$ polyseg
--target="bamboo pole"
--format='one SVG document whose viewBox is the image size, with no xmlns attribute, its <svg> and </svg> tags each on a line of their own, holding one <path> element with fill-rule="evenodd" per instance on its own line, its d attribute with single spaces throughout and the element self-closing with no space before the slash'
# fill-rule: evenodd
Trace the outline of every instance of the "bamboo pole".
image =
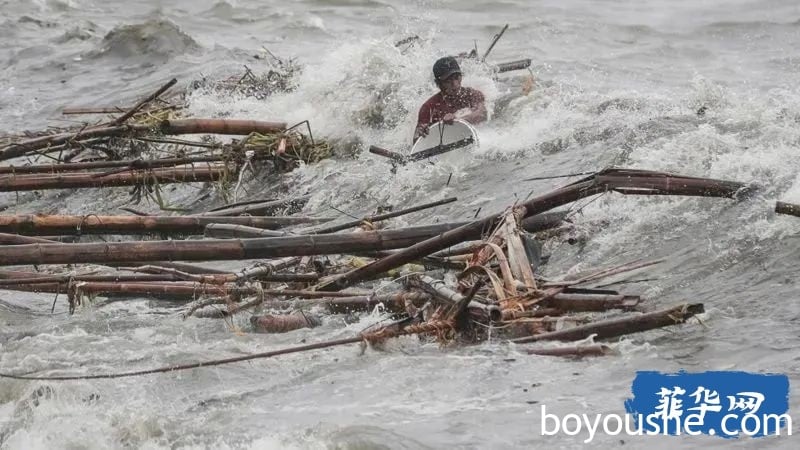
<svg viewBox="0 0 800 450">
<path fill-rule="evenodd" d="M 618 309 L 629 310 L 635 308 L 641 300 L 639 296 L 597 294 L 581 294 L 561 293 L 555 295 L 550 298 L 539 303 L 541 307 L 551 307 L 559 310 L 573 312 L 583 312 L 604 311 L 612 309 Z"/>
<path fill-rule="evenodd" d="M 97 169 L 105 169 L 126 168 L 132 170 L 141 170 L 200 163 L 223 162 L 227 160 L 223 155 L 217 156 L 190 157 L 180 158 L 168 158 L 149 160 L 138 159 L 134 160 L 108 161 L 98 161 L 75 163 L 67 163 L 23 166 L 0 166 L 0 174 L 53 174 L 63 172 L 70 172 L 85 171 Z M 93 176 L 107 175 L 106 173 L 92 173 Z"/>
<path fill-rule="evenodd" d="M 217 223 L 243 225 L 256 228 L 276 229 L 299 224 L 314 224 L 323 223 L 330 220 L 325 218 L 295 217 L 257 217 L 253 216 L 231 217 L 175 216 L 108 216 L 92 215 L 80 216 L 58 215 L 0 215 L 0 232 L 10 232 L 31 235 L 66 234 L 137 234 L 160 233 L 202 234 L 207 225 Z"/>
<path fill-rule="evenodd" d="M 498 73 L 504 73 L 510 71 L 525 69 L 531 66 L 532 60 L 530 59 L 524 59 L 503 63 L 499 63 L 495 65 L 494 70 Z"/>
<path fill-rule="evenodd" d="M 37 243 L 56 243 L 56 241 L 36 237 L 22 236 L 16 234 L 0 233 L 0 244 L 5 245 L 19 245 Z"/>
<path fill-rule="evenodd" d="M 494 36 L 492 41 L 483 55 L 479 61 L 484 62 L 493 49 L 496 44 L 503 35 L 508 28 L 509 28 L 509 24 L 506 24 L 498 34 Z"/>
<path fill-rule="evenodd" d="M 179 119 L 177 120 L 166 120 L 161 123 L 161 129 L 167 134 L 213 134 L 236 135 L 248 135 L 252 133 L 268 134 L 281 132 L 285 130 L 288 125 L 284 122 L 268 122 L 248 120 L 222 119 Z"/>
<path fill-rule="evenodd" d="M 250 321 L 256 332 L 263 333 L 284 333 L 303 328 L 312 328 L 321 325 L 321 321 L 316 317 L 302 313 L 296 313 L 287 315 L 271 315 L 251 316 Z"/>
<path fill-rule="evenodd" d="M 118 173 L 98 178 L 90 174 L 60 174 L 47 176 L 37 175 L 28 175 L 0 177 L 0 192 L 28 191 L 35 190 L 86 188 L 97 188 L 104 187 L 177 183 L 216 181 L 224 177 L 227 171 L 226 167 L 210 166 L 208 167 L 171 168 L 156 169 L 149 171 L 133 171 Z"/>
<path fill-rule="evenodd" d="M 88 281 L 74 284 L 80 294 L 85 294 L 103 295 L 121 293 L 140 296 L 147 295 L 158 295 L 177 300 L 193 299 L 202 296 L 255 295 L 259 293 L 259 289 L 247 286 L 223 285 L 200 283 L 170 282 L 100 282 Z"/>
<path fill-rule="evenodd" d="M 396 230 L 332 234 L 291 236 L 272 238 L 188 241 L 143 241 L 104 243 L 49 244 L 32 244 L 11 246 L 0 253 L 0 265 L 87 263 L 114 263 L 134 261 L 202 261 L 256 259 L 295 256 L 304 256 L 361 252 L 365 251 L 403 248 L 435 235 L 453 224 L 414 227 Z M 146 220 L 152 216 L 131 216 Z"/>
<path fill-rule="evenodd" d="M 533 348 L 525 349 L 524 352 L 530 355 L 569 357 L 598 356 L 610 355 L 612 352 L 611 348 L 606 345 L 600 344 L 594 344 L 592 345 L 583 345 L 563 347 L 541 348 Z"/>
<path fill-rule="evenodd" d="M 793 215 L 794 216 L 800 217 L 800 205 L 793 204 L 779 201 L 776 203 L 775 212 L 779 214 Z"/>
<path fill-rule="evenodd" d="M 704 308 L 702 304 L 684 304 L 659 311 L 643 314 L 636 316 L 619 318 L 596 322 L 562 330 L 545 333 L 511 340 L 515 343 L 526 343 L 550 340 L 567 341 L 574 341 L 583 340 L 595 334 L 595 339 L 606 339 L 682 323 L 697 314 L 704 313 Z"/>
</svg>

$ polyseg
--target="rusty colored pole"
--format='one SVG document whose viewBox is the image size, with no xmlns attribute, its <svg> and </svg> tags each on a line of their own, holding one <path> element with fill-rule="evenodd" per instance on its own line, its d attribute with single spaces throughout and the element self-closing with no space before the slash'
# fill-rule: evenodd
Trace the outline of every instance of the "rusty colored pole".
<svg viewBox="0 0 800 450">
<path fill-rule="evenodd" d="M 268 134 L 281 132 L 285 130 L 288 125 L 284 122 L 268 122 L 248 120 L 222 119 L 178 119 L 176 120 L 166 120 L 161 123 L 161 129 L 166 134 L 213 134 L 236 135 L 248 135 L 252 133 Z"/>
<path fill-rule="evenodd" d="M 697 314 L 704 313 L 704 308 L 702 304 L 684 304 L 663 310 L 644 314 L 601 321 L 587 324 L 563 330 L 544 333 L 512 340 L 515 343 L 526 343 L 550 340 L 567 341 L 576 341 L 585 339 L 595 334 L 595 339 L 606 339 L 682 323 Z"/>
<path fill-rule="evenodd" d="M 147 171 L 131 171 L 117 173 L 102 177 L 94 177 L 94 174 L 56 174 L 47 176 L 41 175 L 11 175 L 0 178 L 0 192 L 28 191 L 35 190 L 86 188 L 94 188 L 120 186 L 143 185 L 216 181 L 224 177 L 227 167 L 210 166 L 208 167 L 172 168 L 155 169 Z"/>
<path fill-rule="evenodd" d="M 46 244 L 34 244 L 10 246 L 0 253 L 0 265 L 87 263 L 114 263 L 134 261 L 204 261 L 254 259 L 331 254 L 348 254 L 366 251 L 403 248 L 442 232 L 443 225 L 430 225 L 393 230 L 317 235 L 305 235 L 270 238 L 192 241 L 143 241 L 104 243 Z M 153 216 L 130 216 L 142 219 L 147 219 Z"/>
<path fill-rule="evenodd" d="M 79 216 L 57 215 L 0 215 L 0 232 L 9 232 L 32 235 L 67 234 L 128 234 L 169 233 L 202 234 L 207 225 L 216 223 L 242 225 L 257 228 L 275 229 L 300 224 L 324 223 L 331 219 L 302 217 L 256 217 L 252 216 L 232 217 L 176 216 L 107 216 L 93 215 Z"/>
</svg>

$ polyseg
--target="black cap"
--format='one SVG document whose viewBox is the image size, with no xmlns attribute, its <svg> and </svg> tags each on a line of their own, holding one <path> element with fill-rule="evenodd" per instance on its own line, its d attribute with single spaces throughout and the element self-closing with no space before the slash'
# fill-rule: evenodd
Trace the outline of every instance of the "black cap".
<svg viewBox="0 0 800 450">
<path fill-rule="evenodd" d="M 456 59 L 450 55 L 437 60 L 433 66 L 433 73 L 436 80 L 440 81 L 445 80 L 455 73 L 461 73 L 460 67 Z"/>
</svg>

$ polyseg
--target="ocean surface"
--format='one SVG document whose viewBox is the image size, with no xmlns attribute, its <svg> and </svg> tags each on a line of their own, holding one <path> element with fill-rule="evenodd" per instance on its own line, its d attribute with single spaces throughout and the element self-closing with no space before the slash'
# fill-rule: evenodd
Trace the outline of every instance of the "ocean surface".
<svg viewBox="0 0 800 450">
<path fill-rule="evenodd" d="M 556 413 L 622 413 L 636 370 L 678 371 L 737 370 L 787 374 L 794 387 L 800 383 L 800 287 L 797 280 L 800 251 L 800 219 L 773 213 L 775 201 L 800 202 L 800 4 L 796 0 L 588 1 L 231 0 L 227 1 L 0 0 L 0 134 L 70 125 L 82 118 L 59 114 L 65 106 L 125 106 L 176 76 L 181 87 L 242 73 L 245 65 L 258 74 L 270 69 L 270 53 L 301 66 L 296 90 L 261 99 L 194 90 L 188 99 L 192 116 L 310 122 L 314 135 L 351 144 L 352 154 L 303 167 L 281 178 L 244 180 L 240 198 L 311 193 L 307 214 L 369 214 L 379 205 L 406 206 L 455 195 L 459 202 L 392 221 L 392 227 L 457 220 L 502 210 L 520 199 L 550 191 L 577 178 L 522 181 L 526 178 L 569 174 L 617 166 L 757 183 L 757 195 L 745 200 L 625 196 L 612 192 L 571 206 L 584 238 L 579 245 L 549 243 L 543 275 L 554 277 L 635 260 L 663 258 L 666 262 L 628 276 L 637 281 L 618 286 L 625 293 L 642 295 L 649 310 L 689 301 L 705 303 L 703 322 L 633 335 L 611 344 L 617 355 L 575 361 L 529 355 L 500 342 L 447 350 L 409 338 L 395 340 L 382 351 L 351 346 L 185 372 L 108 381 L 50 382 L 0 381 L 0 449 L 208 448 L 253 449 L 581 448 L 586 436 L 540 436 L 541 405 Z M 62 295 L 51 315 L 52 296 L 0 290 L 0 371 L 82 374 L 144 369 L 168 364 L 232 356 L 353 335 L 386 317 L 378 310 L 349 325 L 334 315 L 317 328 L 278 335 L 249 334 L 247 316 L 230 323 L 206 319 L 183 320 L 176 305 L 140 299 L 81 309 L 70 317 Z M 493 120 L 479 128 L 482 147 L 466 156 L 392 171 L 385 161 L 365 151 L 370 144 L 399 149 L 410 142 L 418 106 L 435 91 L 429 69 L 437 57 L 485 47 L 505 23 L 511 26 L 487 59 L 492 63 L 532 58 L 533 89 L 525 96 L 528 71 L 512 72 L 495 77 L 478 65 L 466 65 L 463 83 L 484 91 Z M 0 195 L 5 212 L 116 213 L 131 202 L 126 188 Z M 597 436 L 592 444 L 601 448 L 797 448 L 794 438 L 645 437 Z M 219 201 L 207 187 L 170 185 L 163 193 L 170 204 L 201 209 Z M 412 34 L 421 38 L 414 46 L 393 46 Z M 790 413 L 800 411 L 796 386 L 790 398 Z M 244 262 L 219 262 L 215 267 L 240 268 Z"/>
</svg>

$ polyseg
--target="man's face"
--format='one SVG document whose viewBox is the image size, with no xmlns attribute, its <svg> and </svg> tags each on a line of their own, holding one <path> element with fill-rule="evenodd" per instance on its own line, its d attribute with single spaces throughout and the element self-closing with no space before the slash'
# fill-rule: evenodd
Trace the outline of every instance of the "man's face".
<svg viewBox="0 0 800 450">
<path fill-rule="evenodd" d="M 457 93 L 461 86 L 461 82 L 462 76 L 460 73 L 456 73 L 443 80 L 440 81 L 440 87 L 444 94 L 451 95 Z"/>
</svg>

